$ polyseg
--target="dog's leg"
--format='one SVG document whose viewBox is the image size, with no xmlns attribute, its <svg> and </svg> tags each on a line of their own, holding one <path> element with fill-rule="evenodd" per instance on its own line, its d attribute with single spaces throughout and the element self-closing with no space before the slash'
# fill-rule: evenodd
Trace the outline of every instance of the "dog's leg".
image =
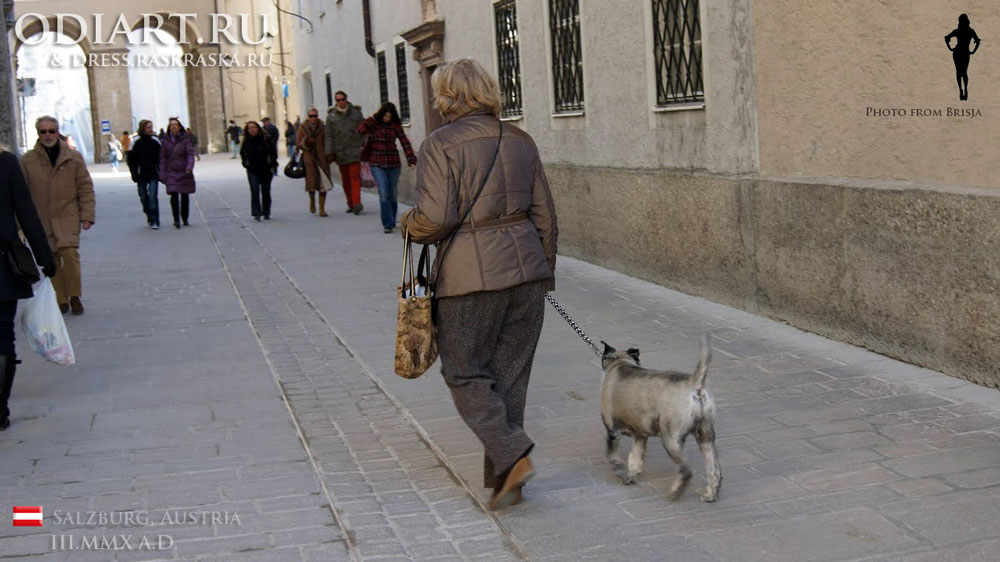
<svg viewBox="0 0 1000 562">
<path fill-rule="evenodd" d="M 646 451 L 647 437 L 634 437 L 633 445 L 628 458 L 628 469 L 623 482 L 627 485 L 635 484 L 637 476 L 641 473 L 644 458 Z"/>
<path fill-rule="evenodd" d="M 661 434 L 661 441 L 666 451 L 670 457 L 678 466 L 680 473 L 678 479 L 674 482 L 668 495 L 669 499 L 673 501 L 677 499 L 688 485 L 692 476 L 692 472 L 685 462 L 683 454 L 683 445 L 684 435 L 670 434 Z"/>
<path fill-rule="evenodd" d="M 606 456 L 607 460 L 615 470 L 616 472 L 620 472 L 623 468 L 624 464 L 618 454 L 619 432 L 611 426 L 605 424 L 607 434 L 606 437 Z"/>
<path fill-rule="evenodd" d="M 700 496 L 701 500 L 707 502 L 714 502 L 717 498 L 719 489 L 723 479 L 715 444 L 714 420 L 707 418 L 700 421 L 696 429 L 696 438 L 705 461 L 707 486 L 705 490 Z"/>
</svg>

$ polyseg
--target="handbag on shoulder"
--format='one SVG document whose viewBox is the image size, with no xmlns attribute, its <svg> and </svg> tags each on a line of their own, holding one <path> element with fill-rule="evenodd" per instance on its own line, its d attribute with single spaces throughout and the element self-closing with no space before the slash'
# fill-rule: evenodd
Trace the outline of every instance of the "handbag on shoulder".
<svg viewBox="0 0 1000 562">
<path fill-rule="evenodd" d="M 427 281 L 427 272 L 429 268 L 428 245 L 423 245 L 416 269 L 414 270 L 411 239 L 407 233 L 404 243 L 403 271 L 401 283 L 397 291 L 398 305 L 396 347 L 395 351 L 394 368 L 396 374 L 407 379 L 416 379 L 431 367 L 438 357 L 435 327 L 433 321 L 433 296 Z"/>
<path fill-rule="evenodd" d="M 42 279 L 31 252 L 24 244 L 19 241 L 14 242 L 10 241 L 4 241 L 0 246 L 0 250 L 4 254 L 4 258 L 7 262 L 15 279 L 21 283 L 34 284 Z"/>
<path fill-rule="evenodd" d="M 404 239 L 404 253 L 402 281 L 397 293 L 398 300 L 397 335 L 394 366 L 396 374 L 407 379 L 417 378 L 433 365 L 438 356 L 436 339 L 434 289 L 429 283 L 430 262 L 429 245 L 423 245 L 414 275 L 412 249 L 409 231 Z M 501 148 L 503 125 L 500 121 L 497 146 L 490 169 L 454 229 L 438 246 L 438 257 L 433 278 L 437 279 L 438 269 L 451 246 L 456 234 L 470 214 L 494 169 Z M 409 286 L 407 282 L 407 271 L 409 271 Z M 457 206 L 461 209 L 461 200 Z"/>
</svg>

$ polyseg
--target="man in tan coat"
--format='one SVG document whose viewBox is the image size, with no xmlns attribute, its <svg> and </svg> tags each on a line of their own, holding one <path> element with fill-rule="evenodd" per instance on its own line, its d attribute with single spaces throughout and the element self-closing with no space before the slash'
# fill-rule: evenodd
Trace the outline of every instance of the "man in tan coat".
<svg viewBox="0 0 1000 562">
<path fill-rule="evenodd" d="M 95 195 L 91 178 L 82 155 L 60 138 L 58 122 L 54 117 L 44 116 L 36 120 L 37 142 L 34 148 L 25 154 L 21 163 L 31 194 L 56 259 L 57 273 L 52 281 L 60 308 L 64 313 L 70 310 L 76 315 L 83 314 L 80 258 L 79 253 L 80 229 L 89 230 L 95 219 Z"/>
</svg>

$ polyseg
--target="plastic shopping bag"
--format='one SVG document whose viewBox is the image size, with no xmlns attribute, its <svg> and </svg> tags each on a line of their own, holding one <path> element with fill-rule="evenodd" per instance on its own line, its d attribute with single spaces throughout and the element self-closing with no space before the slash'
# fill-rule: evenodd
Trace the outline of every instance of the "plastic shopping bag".
<svg viewBox="0 0 1000 562">
<path fill-rule="evenodd" d="M 21 328 L 30 346 L 42 357 L 48 361 L 62 365 L 71 365 L 75 363 L 75 357 L 66 327 L 56 299 L 54 289 L 49 278 L 45 277 L 33 286 L 34 296 L 22 303 Z"/>
<path fill-rule="evenodd" d="M 376 187 L 375 180 L 368 162 L 361 162 L 361 171 L 360 175 L 362 187 Z"/>
</svg>

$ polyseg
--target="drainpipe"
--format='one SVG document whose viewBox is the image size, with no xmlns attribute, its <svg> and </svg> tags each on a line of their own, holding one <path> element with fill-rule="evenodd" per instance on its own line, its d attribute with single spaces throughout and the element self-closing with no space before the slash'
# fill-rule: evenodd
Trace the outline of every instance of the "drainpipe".
<svg viewBox="0 0 1000 562">
<path fill-rule="evenodd" d="M 227 118 L 227 113 L 225 95 L 225 83 L 223 69 L 221 65 L 218 65 L 218 68 L 220 80 L 220 93 L 222 105 L 222 112 L 223 116 L 222 121 L 223 130 L 226 130 Z M 218 0 L 214 0 L 214 13 L 219 14 L 218 4 Z M 221 46 L 217 46 L 221 54 Z M 227 143 L 223 143 L 223 148 L 225 148 Z"/>
<path fill-rule="evenodd" d="M 370 4 L 370 0 L 363 0 L 363 12 L 365 41 L 365 49 L 373 59 L 376 55 L 372 39 Z"/>
</svg>

